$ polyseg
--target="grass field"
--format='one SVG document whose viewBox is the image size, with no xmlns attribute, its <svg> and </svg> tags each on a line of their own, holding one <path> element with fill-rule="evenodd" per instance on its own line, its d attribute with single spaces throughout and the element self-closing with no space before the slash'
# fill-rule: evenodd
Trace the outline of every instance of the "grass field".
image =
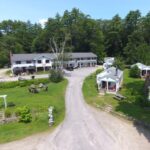
<svg viewBox="0 0 150 150">
<path fill-rule="evenodd" d="M 96 75 L 95 73 L 86 78 L 83 85 L 83 92 L 85 99 L 86 100 L 88 104 L 90 104 L 94 106 L 97 105 L 104 106 L 111 105 L 114 111 L 115 111 L 118 113 L 124 114 L 124 115 L 133 117 L 133 118 L 144 121 L 148 123 L 150 123 L 150 109 L 148 110 L 141 107 L 141 102 L 142 98 L 144 98 L 143 88 L 144 84 L 144 80 L 140 79 L 136 79 L 132 78 L 129 77 L 129 71 L 127 68 L 124 72 L 124 82 L 122 90 L 119 92 L 123 95 L 127 97 L 127 99 L 123 101 L 121 101 L 115 100 L 111 94 L 107 94 L 104 96 L 98 94 L 96 82 Z"/>
<path fill-rule="evenodd" d="M 28 92 L 28 87 L 19 87 L 0 90 L 0 95 L 6 94 L 8 96 L 7 99 L 8 102 L 14 102 L 16 106 L 12 108 L 9 108 L 11 112 L 14 112 L 17 107 L 27 106 L 31 109 L 33 117 L 33 119 L 31 123 L 27 123 L 27 124 L 15 122 L 16 123 L 9 123 L 4 125 L 0 125 L 0 143 L 8 142 L 11 141 L 19 139 L 30 135 L 36 133 L 41 132 L 47 130 L 51 130 L 61 122 L 63 121 L 65 114 L 65 92 L 67 84 L 67 80 L 63 80 L 62 82 L 58 83 L 49 83 L 48 86 L 48 92 L 42 91 L 41 92 L 37 94 L 33 94 Z M 55 109 L 54 116 L 55 125 L 51 128 L 49 127 L 48 122 L 48 107 L 53 105 Z"/>
</svg>

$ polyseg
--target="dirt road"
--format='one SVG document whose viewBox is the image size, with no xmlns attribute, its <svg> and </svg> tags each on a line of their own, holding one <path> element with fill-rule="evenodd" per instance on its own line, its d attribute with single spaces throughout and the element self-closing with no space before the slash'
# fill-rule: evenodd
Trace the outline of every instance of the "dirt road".
<svg viewBox="0 0 150 150">
<path fill-rule="evenodd" d="M 68 77 L 69 83 L 66 94 L 66 117 L 64 121 L 53 133 L 49 134 L 41 134 L 37 136 L 35 135 L 22 140 L 13 142 L 6 144 L 0 145 L 0 150 L 150 150 L 150 133 L 140 127 L 136 127 L 130 123 L 124 121 L 104 112 L 98 111 L 92 108 L 85 104 L 82 93 L 82 87 L 83 79 L 88 75 L 96 70 L 96 68 L 85 68 L 83 69 L 79 69 L 74 71 L 70 77 Z"/>
</svg>

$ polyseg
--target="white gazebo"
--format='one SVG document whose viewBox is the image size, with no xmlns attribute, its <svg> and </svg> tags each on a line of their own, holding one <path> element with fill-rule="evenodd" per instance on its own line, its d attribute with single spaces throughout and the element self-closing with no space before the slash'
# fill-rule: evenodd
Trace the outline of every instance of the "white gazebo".
<svg viewBox="0 0 150 150">
<path fill-rule="evenodd" d="M 99 74 L 97 75 L 97 79 L 96 79 L 97 81 L 98 89 L 100 93 L 103 92 L 114 94 L 116 94 L 120 88 L 123 81 L 123 71 L 120 70 L 114 67 L 110 67 L 112 68 L 109 68 L 105 70 Z"/>
<path fill-rule="evenodd" d="M 145 76 L 150 75 L 150 66 L 147 66 L 141 63 L 135 63 L 137 64 L 133 64 L 131 67 L 132 69 L 135 65 L 136 66 L 140 69 L 140 76 L 143 77 L 147 77 Z"/>
<path fill-rule="evenodd" d="M 5 107 L 6 110 L 7 107 L 7 100 L 6 99 L 7 95 L 0 95 L 0 98 L 3 98 Z"/>
</svg>

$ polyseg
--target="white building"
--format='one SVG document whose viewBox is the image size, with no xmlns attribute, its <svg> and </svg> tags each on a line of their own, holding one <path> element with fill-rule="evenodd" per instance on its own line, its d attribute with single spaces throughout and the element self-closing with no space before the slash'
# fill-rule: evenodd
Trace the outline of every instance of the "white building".
<svg viewBox="0 0 150 150">
<path fill-rule="evenodd" d="M 103 66 L 104 70 L 109 68 L 112 67 L 113 63 L 114 63 L 115 59 L 114 57 L 106 57 L 104 58 L 104 62 Z"/>
<path fill-rule="evenodd" d="M 26 72 L 31 69 L 36 71 L 41 70 L 47 70 L 51 69 L 54 65 L 55 60 L 56 62 L 56 57 L 54 54 L 50 53 L 39 53 L 41 54 L 34 53 L 36 54 L 32 53 L 34 54 L 12 54 L 10 59 L 11 61 L 11 69 L 13 73 L 17 70 L 21 70 L 21 72 Z M 77 67 L 81 67 L 92 66 L 90 67 L 97 65 L 97 56 L 93 53 L 66 53 L 67 59 L 64 63 L 66 67 L 73 67 L 73 68 Z"/>
<path fill-rule="evenodd" d="M 114 67 L 110 67 L 112 68 L 109 68 L 105 70 L 97 75 L 97 79 L 96 79 L 97 81 L 98 89 L 100 92 L 104 92 L 109 93 L 116 94 L 120 88 L 123 81 L 123 71 L 120 70 Z"/>
<path fill-rule="evenodd" d="M 135 66 L 137 66 L 140 70 L 140 76 L 143 77 L 147 77 L 145 76 L 150 75 L 150 66 L 147 66 L 141 63 L 137 63 L 133 65 L 132 64 L 131 68 Z"/>
</svg>

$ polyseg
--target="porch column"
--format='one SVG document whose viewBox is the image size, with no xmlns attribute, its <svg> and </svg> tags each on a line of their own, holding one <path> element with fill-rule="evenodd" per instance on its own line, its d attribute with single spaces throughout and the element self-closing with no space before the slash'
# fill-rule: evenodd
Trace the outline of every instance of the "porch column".
<svg viewBox="0 0 150 150">
<path fill-rule="evenodd" d="M 115 89 L 116 88 L 115 90 L 117 94 L 117 83 L 115 83 L 116 85 Z"/>
</svg>

